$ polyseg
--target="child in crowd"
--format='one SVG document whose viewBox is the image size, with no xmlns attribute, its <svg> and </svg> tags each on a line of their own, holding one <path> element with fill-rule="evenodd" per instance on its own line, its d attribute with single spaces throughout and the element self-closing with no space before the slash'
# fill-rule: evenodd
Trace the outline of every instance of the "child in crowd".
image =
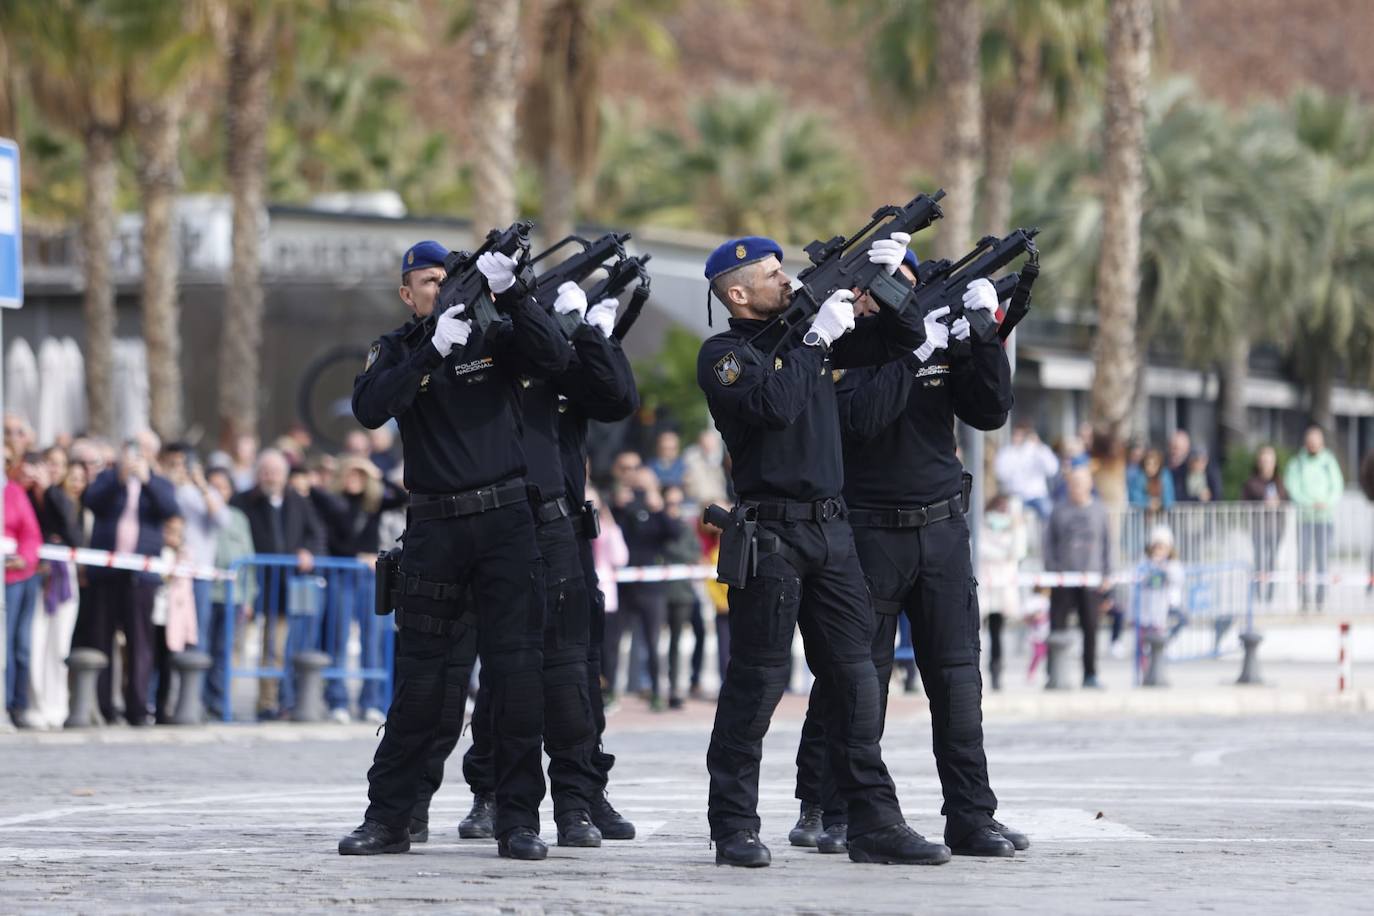
<svg viewBox="0 0 1374 916">
<path fill-rule="evenodd" d="M 1146 634 L 1166 631 L 1171 639 L 1187 621 L 1182 611 L 1185 574 L 1183 566 L 1177 559 L 1172 532 L 1167 526 L 1158 526 L 1151 531 L 1145 558 L 1138 570 L 1137 625 L 1143 641 Z M 1141 658 L 1143 663 L 1143 648 L 1138 648 Z"/>
<path fill-rule="evenodd" d="M 155 668 L 158 681 L 154 713 L 157 724 L 165 724 L 171 721 L 170 696 L 172 681 L 171 656 L 198 642 L 197 619 L 192 577 L 182 572 L 168 572 L 154 599 L 153 609 Z M 184 520 L 178 515 L 164 521 L 161 559 L 168 564 L 191 565 L 192 557 L 184 536 Z"/>
<path fill-rule="evenodd" d="M 1031 650 L 1026 682 L 1033 681 L 1036 670 L 1042 660 L 1046 660 L 1048 655 L 1048 637 L 1050 633 L 1050 608 L 1049 589 L 1042 587 L 1034 590 L 1025 600 L 1022 606 L 1023 620 L 1030 642 Z"/>
</svg>

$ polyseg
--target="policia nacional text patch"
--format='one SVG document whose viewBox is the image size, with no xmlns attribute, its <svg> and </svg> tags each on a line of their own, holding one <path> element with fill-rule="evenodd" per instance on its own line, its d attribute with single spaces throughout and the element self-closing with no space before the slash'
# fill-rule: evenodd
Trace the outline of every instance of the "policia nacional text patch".
<svg viewBox="0 0 1374 916">
<path fill-rule="evenodd" d="M 714 365 L 714 371 L 719 382 L 724 386 L 729 386 L 735 383 L 741 375 L 741 365 L 735 353 L 731 350 Z"/>
</svg>

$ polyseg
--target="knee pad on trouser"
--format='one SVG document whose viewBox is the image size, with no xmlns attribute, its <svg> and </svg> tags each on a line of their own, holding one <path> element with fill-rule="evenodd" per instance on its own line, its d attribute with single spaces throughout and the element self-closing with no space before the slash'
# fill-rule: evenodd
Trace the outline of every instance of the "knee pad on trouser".
<svg viewBox="0 0 1374 916">
<path fill-rule="evenodd" d="M 942 730 L 947 739 L 952 742 L 976 741 L 981 738 L 981 675 L 976 665 L 964 664 L 941 668 L 940 675 L 942 691 L 945 695 L 938 705 L 943 713 Z"/>
<path fill-rule="evenodd" d="M 489 674 L 492 700 L 492 726 L 494 732 L 502 735 L 524 737 L 541 735 L 543 723 L 543 697 L 542 652 L 535 650 L 518 650 L 492 654 L 483 660 Z"/>
<path fill-rule="evenodd" d="M 828 728 L 838 728 L 836 735 L 848 744 L 864 744 L 878 741 L 881 730 L 879 685 L 871 660 L 851 662 L 836 662 L 833 666 L 835 677 L 835 692 L 830 699 Z"/>
<path fill-rule="evenodd" d="M 732 661 L 717 707 L 716 732 L 731 745 L 749 747 L 762 741 L 769 727 L 771 715 L 787 686 L 788 670 L 786 664 L 766 665 L 749 665 L 736 658 Z"/>
<path fill-rule="evenodd" d="M 545 714 L 544 733 L 545 747 L 551 754 L 559 750 L 584 745 L 591 746 L 596 741 L 596 731 L 588 694 L 588 685 L 584 660 L 580 658 L 545 668 L 543 685 Z"/>
</svg>

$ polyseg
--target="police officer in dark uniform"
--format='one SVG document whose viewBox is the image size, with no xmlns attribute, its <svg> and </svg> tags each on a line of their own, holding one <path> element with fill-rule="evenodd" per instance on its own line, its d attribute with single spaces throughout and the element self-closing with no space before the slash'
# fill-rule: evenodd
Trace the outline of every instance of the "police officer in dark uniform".
<svg viewBox="0 0 1374 916">
<path fill-rule="evenodd" d="M 731 525 L 756 524 L 757 565 L 742 587 L 729 588 L 732 653 L 719 698 L 707 759 L 710 782 L 708 816 L 718 864 L 756 867 L 770 865 L 771 855 L 759 838 L 758 783 L 763 738 L 786 685 L 794 626 L 801 625 L 808 664 L 847 701 L 830 706 L 830 763 L 850 813 L 850 856 L 854 861 L 937 864 L 948 860 L 949 849 L 925 840 L 906 825 L 879 748 L 880 700 L 871 651 L 873 616 L 841 494 L 843 463 L 832 369 L 878 364 L 904 356 L 924 341 L 920 319 L 889 313 L 855 322 L 853 291 L 841 289 L 826 299 L 801 341 L 793 335 L 777 346 L 785 330 L 768 319 L 787 309 L 792 283 L 781 267 L 782 249 L 771 239 L 748 237 L 725 242 L 708 258 L 705 271 L 713 292 L 731 312 L 730 329 L 705 341 L 698 357 L 698 382 L 731 455 L 733 483 L 739 498 Z M 901 234 L 872 244 L 869 258 L 896 271 L 910 237 Z M 722 572 L 731 564 L 726 548 L 722 547 Z"/>
<path fill-rule="evenodd" d="M 992 317 L 998 305 L 993 284 L 981 278 L 970 283 L 962 299 L 980 332 L 971 334 L 969 319 L 960 316 L 950 327 L 940 321 L 949 311 L 942 308 L 925 317 L 926 342 L 912 353 L 882 367 L 848 370 L 836 385 L 844 447 L 845 493 L 859 556 L 878 614 L 872 650 L 885 714 L 899 614 L 908 615 L 916 659 L 929 697 L 934 752 L 944 796 L 945 841 L 955 855 L 1008 856 L 1029 846 L 1027 838 L 994 819 L 997 803 L 989 784 L 982 734 L 979 659 L 979 614 L 966 517 L 971 481 L 956 457 L 954 417 L 980 430 L 1004 426 L 1012 405 L 1011 372 Z M 830 708 L 836 701 L 831 682 L 816 680 L 798 753 L 797 797 L 802 800 L 803 822 L 821 806 L 826 831 L 808 839 L 801 822 L 791 838 L 795 845 L 817 845 L 822 852 L 844 852 L 847 827 L 852 834 L 852 812 L 829 775 L 826 745 Z M 969 344 L 960 356 L 949 356 L 949 335 Z M 916 259 L 909 253 L 901 270 L 914 282 Z"/>
<path fill-rule="evenodd" d="M 629 822 L 604 817 L 607 803 L 598 729 L 600 687 L 593 693 L 588 669 L 591 606 L 577 533 L 583 526 L 582 483 L 570 491 L 561 449 L 560 420 L 565 403 L 586 403 L 620 415 L 635 408 L 633 380 L 618 344 L 611 341 L 606 324 L 614 320 L 616 300 L 606 300 L 577 325 L 571 337 L 572 356 L 565 370 L 550 379 L 522 378 L 523 438 L 537 538 L 546 574 L 546 618 L 544 652 L 545 749 L 550 759 L 549 779 L 560 846 L 598 847 L 603 836 L 593 816 L 600 813 L 613 838 L 623 838 Z M 463 760 L 463 773 L 474 793 L 473 809 L 458 827 L 462 838 L 484 838 L 493 836 L 494 790 L 492 693 L 484 664 L 472 720 L 473 743 Z M 428 804 L 442 781 L 444 765 L 461 735 L 463 703 L 449 704 L 434 742 L 411 823 L 412 839 L 427 838 Z M 553 311 L 585 318 L 588 310 L 585 293 L 573 282 L 560 286 Z M 449 664 L 449 695 L 458 698 L 466 685 L 471 665 Z"/>
<path fill-rule="evenodd" d="M 485 334 L 464 318 L 465 304 L 454 305 L 437 318 L 431 337 L 423 320 L 433 312 L 447 250 L 435 242 L 418 243 L 403 256 L 401 295 L 415 319 L 374 343 L 353 391 L 353 413 L 364 426 L 375 429 L 394 417 L 399 422 L 410 505 L 397 593 L 396 685 L 383 737 L 369 772 L 369 804 L 363 824 L 338 843 L 341 855 L 405 852 L 410 846 L 408 827 L 431 741 L 446 706 L 446 668 L 454 641 L 460 641 L 462 661 L 470 668 L 479 650 L 489 674 L 493 699 L 498 851 L 504 858 L 543 859 L 548 851 L 539 837 L 539 807 L 544 791 L 540 749 L 544 706 L 541 674 L 544 620 L 544 583 L 525 477 L 527 461 L 521 445 L 520 379 L 553 375 L 565 369 L 570 351 L 556 323 L 516 278 L 516 262 L 500 253 L 485 253 L 477 261 L 500 310 L 511 317 Z M 475 610 L 464 616 L 459 596 L 471 588 Z"/>
</svg>

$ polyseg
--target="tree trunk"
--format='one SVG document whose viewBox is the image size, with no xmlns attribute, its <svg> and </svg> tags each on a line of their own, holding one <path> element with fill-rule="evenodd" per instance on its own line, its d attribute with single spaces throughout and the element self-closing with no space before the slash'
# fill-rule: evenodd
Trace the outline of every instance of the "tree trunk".
<svg viewBox="0 0 1374 916">
<path fill-rule="evenodd" d="M 1247 447 L 1249 443 L 1249 425 L 1245 393 L 1249 372 L 1250 336 L 1242 329 L 1231 336 L 1220 370 L 1221 384 L 1218 425 L 1217 460 L 1224 463 L 1227 453 L 1237 447 Z"/>
<path fill-rule="evenodd" d="M 518 30 L 521 4 L 516 0 L 504 2 L 473 4 L 473 10 L 469 121 L 474 184 L 473 207 L 474 232 L 480 237 L 488 227 L 503 227 L 513 222 L 517 214 L 515 181 L 516 169 L 516 117 L 519 55 Z"/>
<path fill-rule="evenodd" d="M 942 203 L 945 215 L 939 227 L 936 256 L 956 259 L 966 252 L 972 241 L 972 223 L 978 174 L 982 117 L 980 90 L 979 46 L 981 35 L 981 5 L 963 0 L 937 0 L 937 16 L 942 25 L 937 37 L 937 71 L 944 109 L 944 136 L 943 159 L 947 197 Z"/>
<path fill-rule="evenodd" d="M 1330 358 L 1324 359 L 1319 358 L 1313 361 L 1313 370 L 1310 376 L 1309 394 L 1311 421 L 1322 428 L 1329 440 L 1334 440 L 1335 432 L 1335 419 L 1332 407 L 1332 393 L 1334 382 L 1334 373 Z"/>
<path fill-rule="evenodd" d="M 240 434 L 258 434 L 260 357 L 262 337 L 263 295 L 261 284 L 260 243 L 264 229 L 265 141 L 268 122 L 272 42 L 269 29 L 259 21 L 253 4 L 246 4 L 235 10 L 231 27 L 228 63 L 227 112 L 227 165 L 233 206 L 231 267 L 218 374 L 220 429 L 221 444 L 228 448 Z"/>
<path fill-rule="evenodd" d="M 92 126 L 85 133 L 85 175 L 87 200 L 82 222 L 83 270 L 84 285 L 83 312 L 86 328 L 85 367 L 90 431 L 96 435 L 112 438 L 117 432 L 114 428 L 113 353 L 116 327 L 110 250 L 116 221 L 115 203 L 118 169 L 115 131 L 103 126 Z"/>
<path fill-rule="evenodd" d="M 135 110 L 135 128 L 139 160 L 137 175 L 143 206 L 142 247 L 143 276 L 142 289 L 142 312 L 149 381 L 151 427 L 165 442 L 180 438 L 183 432 L 180 318 L 177 284 L 178 266 L 174 205 L 181 178 L 178 165 L 183 97 L 174 91 Z"/>
<path fill-rule="evenodd" d="M 550 150 L 543 156 L 541 191 L 542 205 L 541 209 L 540 232 L 546 244 L 552 244 L 574 233 L 577 191 L 576 177 L 560 155 Z M 548 266 L 552 266 L 574 252 L 575 248 L 570 246 L 551 257 Z"/>
<path fill-rule="evenodd" d="M 1096 279 L 1098 326 L 1094 346 L 1094 383 L 1091 395 L 1091 418 L 1097 450 L 1113 457 L 1110 466 L 1113 473 L 1119 468 L 1124 475 L 1124 461 L 1115 461 L 1115 455 L 1124 455 L 1134 391 L 1142 361 L 1136 338 L 1140 273 L 1140 230 L 1143 189 L 1144 102 L 1150 69 L 1152 0 L 1112 0 L 1108 30 L 1108 77 L 1105 93 L 1103 203 L 1102 239 Z"/>
<path fill-rule="evenodd" d="M 994 91 L 985 89 L 984 147 L 985 153 L 981 212 L 986 234 L 1001 235 L 1008 231 L 1012 215 L 1012 188 L 1011 177 L 1016 137 L 1035 98 L 1039 79 L 1038 49 L 1033 46 L 1017 48 L 1014 85 L 1002 87 Z"/>
</svg>

